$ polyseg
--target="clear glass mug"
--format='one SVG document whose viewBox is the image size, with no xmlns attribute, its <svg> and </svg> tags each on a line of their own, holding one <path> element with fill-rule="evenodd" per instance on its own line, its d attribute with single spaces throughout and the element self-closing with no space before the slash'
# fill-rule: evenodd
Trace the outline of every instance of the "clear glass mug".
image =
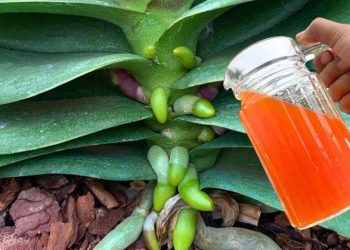
<svg viewBox="0 0 350 250">
<path fill-rule="evenodd" d="M 325 88 L 314 73 L 310 72 L 305 65 L 306 61 L 312 59 L 315 53 L 325 48 L 325 46 L 299 47 L 290 37 L 274 37 L 257 42 L 250 46 L 234 57 L 227 69 L 224 84 L 225 90 L 232 89 L 236 98 L 241 100 L 240 118 L 258 156 L 279 198 L 292 225 L 300 229 L 312 226 L 339 214 L 350 208 L 350 137 L 348 129 Z"/>
</svg>

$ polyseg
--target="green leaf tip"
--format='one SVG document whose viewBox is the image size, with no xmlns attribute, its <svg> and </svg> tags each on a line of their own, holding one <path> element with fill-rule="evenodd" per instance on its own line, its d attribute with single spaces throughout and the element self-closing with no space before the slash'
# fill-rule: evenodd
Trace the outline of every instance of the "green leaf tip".
<svg viewBox="0 0 350 250">
<path fill-rule="evenodd" d="M 214 116 L 216 112 L 214 107 L 210 101 L 202 98 L 195 102 L 195 103 L 193 107 L 192 112 L 195 116 L 202 118 L 209 118 Z"/>
<path fill-rule="evenodd" d="M 162 124 L 166 122 L 167 120 L 168 109 L 167 108 L 167 102 L 168 100 L 167 93 L 164 87 L 159 86 L 155 88 L 154 88 L 151 94 L 151 99 L 150 99 L 152 111 L 153 111 L 154 115 L 158 122 Z"/>
<path fill-rule="evenodd" d="M 149 45 L 145 47 L 143 51 L 143 54 L 146 59 L 150 59 L 151 60 L 155 59 L 156 55 L 156 50 L 154 45 Z"/>
<path fill-rule="evenodd" d="M 197 219 L 198 212 L 195 210 L 190 208 L 188 209 L 182 209 L 179 213 L 173 232 L 173 239 L 174 249 L 177 250 L 186 250 L 190 249 L 191 246 L 193 241 L 194 241 L 196 229 Z"/>
<path fill-rule="evenodd" d="M 171 185 L 176 186 L 179 184 L 185 175 L 186 174 L 189 161 L 189 154 L 187 148 L 181 146 L 177 146 L 172 149 L 172 150 L 170 154 L 169 171 L 169 181 Z"/>
<path fill-rule="evenodd" d="M 209 196 L 209 195 L 202 191 L 200 189 L 197 173 L 196 169 L 192 164 L 188 169 L 188 170 L 185 176 L 180 183 L 178 187 L 178 190 L 182 199 L 190 206 L 195 209 L 202 211 L 213 211 L 214 209 L 214 204 L 212 200 Z"/>
<path fill-rule="evenodd" d="M 197 59 L 194 53 L 189 48 L 184 46 L 182 46 L 175 48 L 173 51 L 174 56 L 176 56 L 183 67 L 187 69 L 191 69 L 195 67 L 198 64 Z"/>
</svg>

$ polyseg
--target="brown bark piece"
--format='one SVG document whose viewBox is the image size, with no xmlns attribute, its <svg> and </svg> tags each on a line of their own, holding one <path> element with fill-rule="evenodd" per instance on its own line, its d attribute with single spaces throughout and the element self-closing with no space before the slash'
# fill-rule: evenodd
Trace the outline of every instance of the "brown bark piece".
<svg viewBox="0 0 350 250">
<path fill-rule="evenodd" d="M 56 189 L 61 187 L 67 184 L 69 181 L 66 176 L 60 175 L 48 175 L 44 176 L 40 176 L 34 181 L 45 189 Z"/>
<path fill-rule="evenodd" d="M 119 205 L 120 206 L 124 206 L 127 202 L 127 197 L 125 193 L 123 191 L 119 190 L 115 190 L 109 189 L 109 190 L 113 195 L 117 201 Z"/>
<path fill-rule="evenodd" d="M 290 226 L 290 223 L 287 217 L 284 213 L 281 213 L 279 214 L 275 217 L 274 222 L 278 225 L 283 227 L 287 227 Z"/>
<path fill-rule="evenodd" d="M 61 222 L 55 222 L 51 224 L 49 241 L 48 242 L 47 250 L 66 250 L 68 247 L 71 241 L 73 234 L 74 234 L 73 229 L 73 224 L 69 222 L 65 223 Z"/>
<path fill-rule="evenodd" d="M 72 183 L 65 185 L 59 188 L 54 190 L 50 190 L 50 194 L 51 193 L 55 196 L 57 201 L 60 203 L 72 193 L 74 192 L 77 186 L 75 183 Z"/>
<path fill-rule="evenodd" d="M 76 241 L 79 227 L 79 220 L 77 214 L 77 204 L 75 198 L 74 198 L 71 196 L 69 196 L 68 201 L 66 212 L 66 218 L 67 222 L 73 223 L 72 224 L 73 229 L 72 227 L 73 232 L 71 240 L 69 243 L 69 247 L 71 247 L 75 242 Z"/>
<path fill-rule="evenodd" d="M 15 231 L 16 235 L 21 236 L 26 234 L 30 236 L 34 236 L 38 233 L 45 232 L 49 232 L 51 223 L 62 220 L 62 217 L 60 213 L 60 208 L 58 202 L 49 194 L 45 191 L 35 187 L 23 191 L 19 194 L 17 199 L 12 205 L 10 209 L 10 214 L 15 224 Z"/>
<path fill-rule="evenodd" d="M 94 204 L 95 206 L 94 197 L 89 191 L 87 194 L 82 196 L 78 197 L 77 202 L 77 216 L 79 220 L 79 226 L 76 240 L 79 241 L 84 235 L 91 222 L 93 222 L 95 218 L 95 211 Z"/>
<path fill-rule="evenodd" d="M 137 240 L 136 242 L 129 246 L 126 250 L 147 250 L 146 246 L 143 240 Z"/>
<path fill-rule="evenodd" d="M 16 198 L 16 197 L 19 192 L 21 187 L 20 186 L 19 182 L 13 178 L 9 178 L 11 179 L 4 179 L 2 182 L 0 189 L 0 212 L 4 211 Z"/>
<path fill-rule="evenodd" d="M 103 208 L 99 208 L 97 209 L 96 210 L 96 217 L 95 221 L 92 222 L 89 227 L 89 233 L 93 234 L 94 235 L 105 235 L 120 222 L 120 220 L 124 217 L 125 213 L 125 209 L 123 208 L 108 210 L 107 210 Z"/>
<path fill-rule="evenodd" d="M 15 235 L 13 227 L 2 227 L 4 228 L 0 228 L 0 249 L 3 250 L 38 250 L 37 247 L 37 243 L 39 239 L 38 237 L 26 237 L 28 236 L 23 237 L 19 237 Z"/>
<path fill-rule="evenodd" d="M 47 248 L 49 238 L 49 234 L 45 232 L 44 231 L 41 235 L 41 236 L 38 242 L 37 241 L 37 245 L 36 249 L 39 250 L 46 250 Z"/>
<path fill-rule="evenodd" d="M 85 183 L 87 186 L 101 203 L 107 208 L 109 209 L 117 207 L 119 205 L 117 201 L 113 195 L 108 191 L 105 189 L 102 182 L 98 180 L 94 179 L 87 179 L 86 178 Z"/>
</svg>

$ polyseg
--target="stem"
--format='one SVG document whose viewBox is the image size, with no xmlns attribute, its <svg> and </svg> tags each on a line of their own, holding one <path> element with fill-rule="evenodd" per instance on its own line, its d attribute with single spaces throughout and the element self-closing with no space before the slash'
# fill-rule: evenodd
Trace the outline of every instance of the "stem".
<svg viewBox="0 0 350 250">
<path fill-rule="evenodd" d="M 152 196 L 154 184 L 151 181 L 147 186 L 145 190 L 141 201 L 139 206 L 132 212 L 132 214 L 106 235 L 95 247 L 94 250 L 121 250 L 125 249 L 130 245 L 137 240 L 140 235 L 141 234 L 144 222 L 152 203 Z"/>
</svg>

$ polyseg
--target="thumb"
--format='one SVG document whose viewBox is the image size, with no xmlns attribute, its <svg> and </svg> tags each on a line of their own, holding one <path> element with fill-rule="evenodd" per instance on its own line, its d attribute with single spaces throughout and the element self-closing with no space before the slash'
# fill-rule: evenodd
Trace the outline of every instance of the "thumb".
<svg viewBox="0 0 350 250">
<path fill-rule="evenodd" d="M 328 45 L 336 55 L 350 66 L 350 25 L 342 24 L 331 21 L 326 19 L 320 18 L 316 18 L 310 25 L 307 29 L 297 34 L 296 38 L 303 44 L 314 43 L 320 42 Z"/>
</svg>

